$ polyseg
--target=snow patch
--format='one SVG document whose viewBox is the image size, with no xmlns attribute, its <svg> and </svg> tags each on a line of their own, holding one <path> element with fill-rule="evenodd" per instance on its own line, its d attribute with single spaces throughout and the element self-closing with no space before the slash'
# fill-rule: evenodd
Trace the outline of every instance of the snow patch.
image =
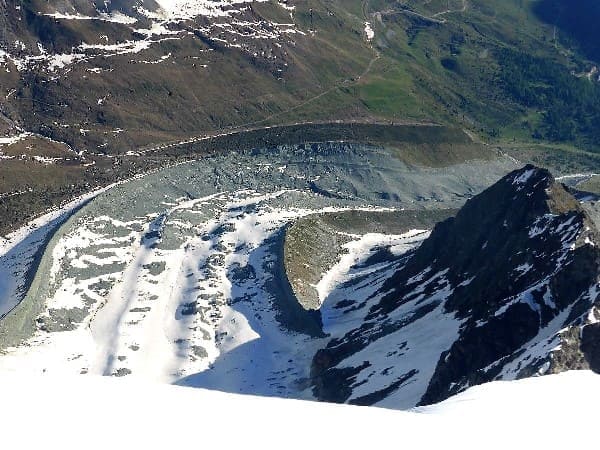
<svg viewBox="0 0 600 450">
<path fill-rule="evenodd" d="M 364 29 L 365 35 L 368 41 L 370 41 L 374 38 L 375 34 L 370 22 L 365 22 L 365 27 Z"/>
<path fill-rule="evenodd" d="M 535 174 L 536 170 L 537 169 L 528 169 L 521 174 L 516 176 L 515 177 L 512 184 L 514 185 L 517 184 L 519 185 L 526 184 L 531 177 Z"/>
</svg>

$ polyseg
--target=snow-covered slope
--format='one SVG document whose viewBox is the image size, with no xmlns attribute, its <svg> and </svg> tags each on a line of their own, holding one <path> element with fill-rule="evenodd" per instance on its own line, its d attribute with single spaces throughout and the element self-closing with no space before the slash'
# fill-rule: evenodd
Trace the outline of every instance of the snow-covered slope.
<svg viewBox="0 0 600 450">
<path fill-rule="evenodd" d="M 198 16 L 223 16 L 232 15 L 244 10 L 250 8 L 252 3 L 259 3 L 268 1 L 270 0 L 227 0 L 221 1 L 199 0 L 156 0 L 160 8 L 160 10 L 167 18 L 171 19 L 192 18 Z M 294 9 L 286 5 L 287 2 L 278 2 L 281 7 L 290 10 Z"/>
<path fill-rule="evenodd" d="M 465 194 L 482 189 L 481 168 L 474 163 L 440 170 L 409 168 L 376 148 L 330 144 L 319 147 L 291 147 L 231 155 L 221 155 L 167 169 L 109 190 L 72 216 L 50 241 L 25 299 L 0 323 L 1 367 L 6 371 L 25 373 L 109 375 L 258 395 L 316 399 L 401 409 L 438 402 L 471 386 L 496 379 L 512 379 L 576 368 L 597 368 L 598 236 L 596 226 L 574 197 L 545 170 L 529 167 L 515 171 L 467 203 L 456 216 L 437 225 L 433 230 L 407 228 L 395 235 L 346 233 L 336 261 L 326 269 L 314 287 L 322 304 L 318 313 L 301 307 L 283 270 L 283 239 L 289 224 L 304 216 L 351 210 L 386 211 L 427 206 L 448 207 L 460 205 Z M 487 172 L 491 179 L 515 164 L 507 160 Z"/>
<path fill-rule="evenodd" d="M 392 411 L 383 409 L 236 395 L 202 390 L 101 378 L 0 377 L 2 445 L 9 448 L 77 449 L 124 448 L 187 448 L 192 447 L 281 449 L 334 448 L 347 449 L 386 448 L 396 445 L 424 448 L 498 449 L 513 448 L 594 448 L 597 444 L 595 406 L 600 399 L 600 376 L 583 371 L 514 382 L 496 382 L 474 388 L 441 404 L 409 412 Z"/>
<path fill-rule="evenodd" d="M 466 203 L 456 216 L 432 228 L 409 226 L 394 234 L 345 232 L 333 264 L 325 265 L 314 289 L 321 305 L 318 312 L 304 308 L 294 294 L 283 265 L 284 235 L 292 222 L 308 215 L 337 213 L 348 226 L 350 216 L 339 211 L 394 212 L 396 221 L 424 206 L 443 208 L 461 205 L 465 196 L 484 187 L 480 162 L 427 171 L 407 166 L 377 148 L 331 144 L 310 147 L 300 146 L 217 156 L 173 167 L 111 189 L 74 214 L 49 241 L 26 298 L 0 323 L 0 364 L 5 372 L 59 375 L 107 375 L 187 385 L 238 393 L 323 400 L 404 409 L 437 402 L 474 385 L 497 379 L 512 379 L 579 368 L 598 370 L 597 308 L 600 261 L 597 228 L 578 201 L 546 171 L 530 166 L 513 172 Z M 515 161 L 500 161 L 486 169 L 490 179 L 504 173 Z"/>
<path fill-rule="evenodd" d="M 287 225 L 297 218 L 311 214 L 353 209 L 365 211 L 459 205 L 471 190 L 478 191 L 515 165 L 511 160 L 455 166 L 450 170 L 410 168 L 378 148 L 330 144 L 308 148 L 303 146 L 212 157 L 168 169 L 116 187 L 96 198 L 68 220 L 50 241 L 25 300 L 0 323 L 0 367 L 18 373 L 112 375 L 171 382 L 234 392 L 301 398 L 312 397 L 308 381 L 312 356 L 327 343 L 317 314 L 301 307 L 292 294 L 282 263 L 282 241 Z M 368 259 L 379 246 L 391 246 L 398 256 L 417 245 L 425 234 L 412 232 L 391 236 L 376 235 L 352 236 L 352 254 L 324 276 L 320 291 L 330 293 L 350 265 Z M 488 177 L 481 177 L 484 166 Z"/>
</svg>

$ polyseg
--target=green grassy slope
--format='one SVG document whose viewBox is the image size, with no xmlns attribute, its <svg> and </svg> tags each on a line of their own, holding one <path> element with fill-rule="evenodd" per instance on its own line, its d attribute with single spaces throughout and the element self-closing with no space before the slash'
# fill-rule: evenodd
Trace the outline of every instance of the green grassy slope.
<svg viewBox="0 0 600 450">
<path fill-rule="evenodd" d="M 332 8 L 337 7 L 341 14 L 360 22 L 361 15 L 369 20 L 377 33 L 372 45 L 374 58 L 362 76 L 333 90 L 326 95 L 295 111 L 289 118 L 323 116 L 357 104 L 366 115 L 393 120 L 430 120 L 464 126 L 492 141 L 558 142 L 575 144 L 588 150 L 597 151 L 600 140 L 594 124 L 600 117 L 600 88 L 596 79 L 585 76 L 595 64 L 586 58 L 589 52 L 565 31 L 558 31 L 540 11 L 545 1 L 510 0 L 499 2 L 476 0 L 412 1 L 402 2 L 374 0 L 369 2 L 326 2 Z M 570 7 L 586 10 L 586 2 L 578 1 Z M 363 3 L 360 13 L 357 3 Z"/>
</svg>

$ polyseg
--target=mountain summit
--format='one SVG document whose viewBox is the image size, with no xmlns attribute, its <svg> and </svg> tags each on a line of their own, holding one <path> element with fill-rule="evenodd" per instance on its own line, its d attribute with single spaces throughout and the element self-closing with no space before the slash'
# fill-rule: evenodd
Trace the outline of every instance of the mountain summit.
<svg viewBox="0 0 600 450">
<path fill-rule="evenodd" d="M 456 216 L 438 224 L 429 237 L 408 258 L 405 264 L 383 284 L 377 295 L 370 300 L 368 312 L 360 326 L 329 342 L 326 348 L 319 351 L 313 361 L 314 391 L 320 398 L 364 404 L 385 403 L 391 398 L 405 405 L 436 403 L 470 386 L 497 379 L 512 379 L 579 368 L 597 368 L 595 341 L 600 267 L 599 236 L 596 226 L 571 193 L 546 170 L 529 165 L 509 174 L 484 192 L 468 201 Z M 352 305 L 345 310 L 351 315 L 361 306 Z M 373 392 L 357 397 L 354 391 L 369 392 L 369 385 Z M 369 357 L 376 347 L 380 349 L 378 357 Z M 392 378 L 386 375 L 395 370 L 400 371 Z M 419 359 L 431 360 L 420 365 Z"/>
</svg>

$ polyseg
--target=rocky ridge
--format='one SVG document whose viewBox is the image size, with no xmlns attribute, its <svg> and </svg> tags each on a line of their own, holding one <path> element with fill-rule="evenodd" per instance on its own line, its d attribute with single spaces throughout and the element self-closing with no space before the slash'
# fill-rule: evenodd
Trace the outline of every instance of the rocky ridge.
<svg viewBox="0 0 600 450">
<path fill-rule="evenodd" d="M 599 233 L 591 219 L 567 189 L 543 169 L 528 166 L 510 174 L 481 194 L 468 201 L 456 216 L 437 225 L 429 237 L 413 252 L 404 256 L 402 266 L 367 299 L 346 298 L 330 308 L 340 310 L 354 326 L 334 332 L 328 345 L 316 354 L 312 367 L 314 392 L 320 399 L 363 404 L 402 404 L 406 406 L 435 403 L 474 385 L 497 379 L 512 379 L 581 368 L 597 368 L 598 279 L 600 272 Z M 419 354 L 426 354 L 434 363 L 420 362 Z"/>
</svg>

